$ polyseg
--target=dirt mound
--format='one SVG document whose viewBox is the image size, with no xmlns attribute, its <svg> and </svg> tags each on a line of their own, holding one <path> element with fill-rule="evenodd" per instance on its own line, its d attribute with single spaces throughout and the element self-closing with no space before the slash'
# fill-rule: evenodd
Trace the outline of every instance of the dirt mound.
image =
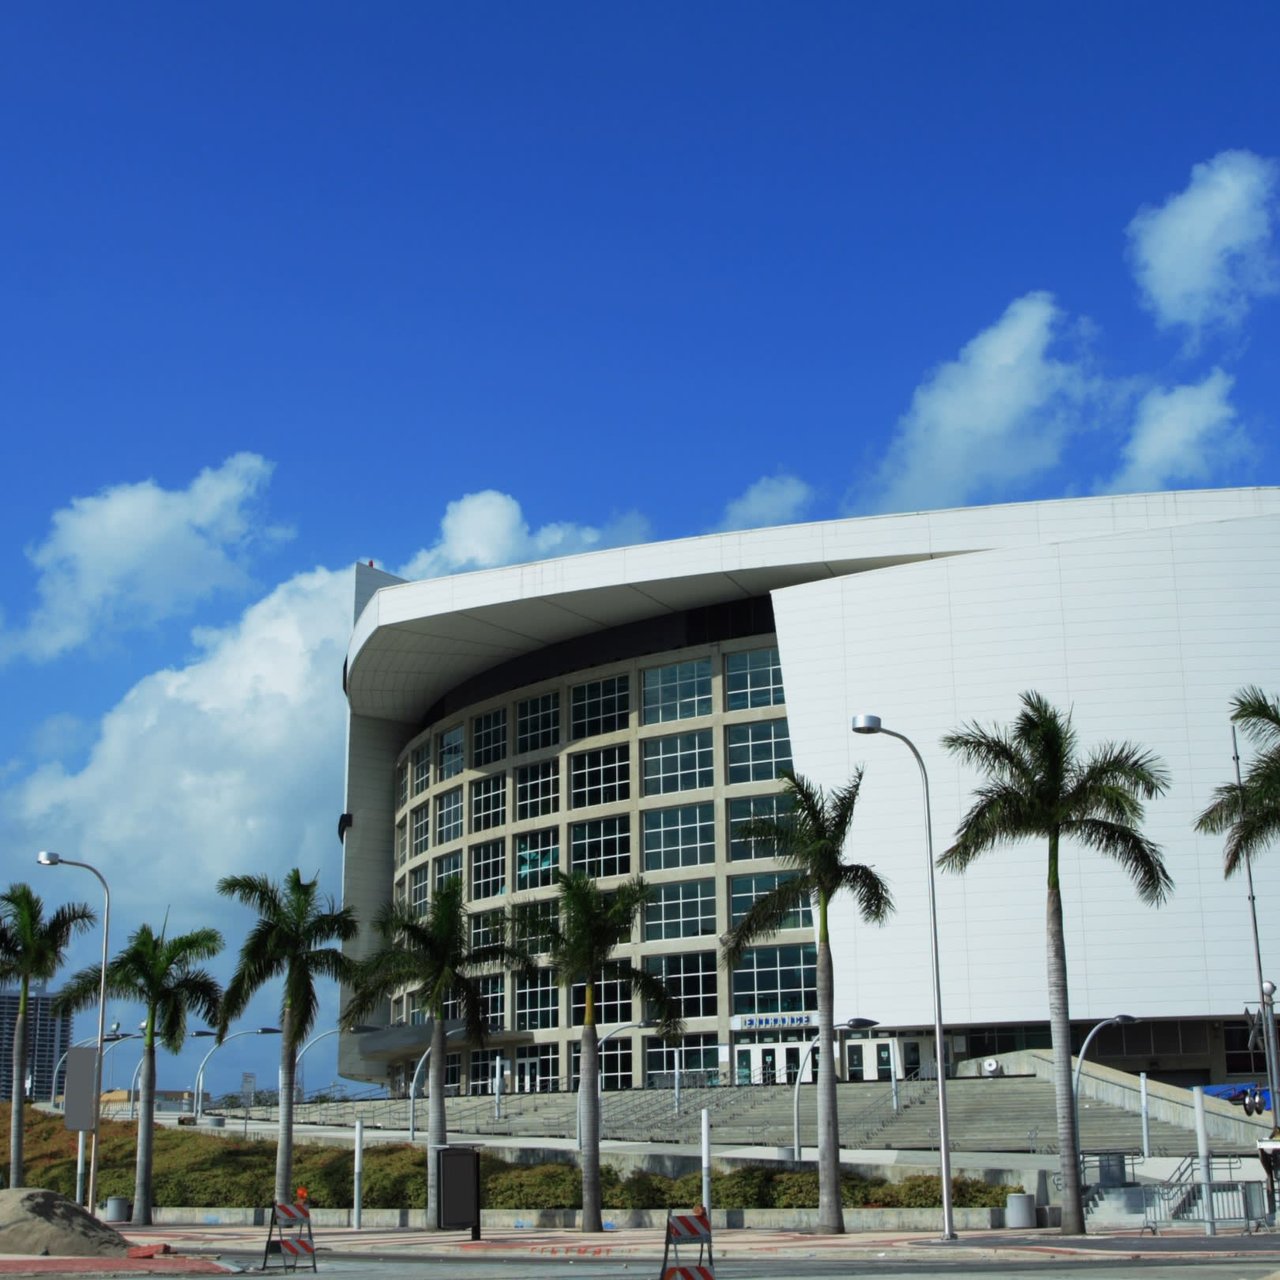
<svg viewBox="0 0 1280 1280">
<path fill-rule="evenodd" d="M 118 1232 L 100 1222 L 75 1203 L 52 1191 L 36 1188 L 18 1188 L 0 1191 L 0 1255 L 15 1254 L 79 1257 L 125 1256 L 129 1244 Z"/>
</svg>

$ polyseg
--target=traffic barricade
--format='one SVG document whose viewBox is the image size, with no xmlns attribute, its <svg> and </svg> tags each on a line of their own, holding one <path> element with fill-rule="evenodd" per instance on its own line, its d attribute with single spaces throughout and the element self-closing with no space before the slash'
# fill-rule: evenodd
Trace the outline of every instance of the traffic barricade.
<svg viewBox="0 0 1280 1280">
<path fill-rule="evenodd" d="M 660 1280 L 715 1280 L 712 1247 L 712 1232 L 708 1214 L 705 1208 L 699 1206 L 688 1212 L 668 1211 L 663 1258 Z M 696 1243 L 698 1253 L 696 1262 L 687 1261 Z M 685 1259 L 681 1257 L 681 1247 L 685 1249 Z"/>
<path fill-rule="evenodd" d="M 269 1230 L 262 1267 L 264 1271 L 270 1268 L 272 1255 L 279 1257 L 283 1271 L 297 1270 L 300 1264 L 309 1264 L 313 1271 L 317 1270 L 316 1258 L 310 1214 L 306 1205 L 301 1203 L 289 1204 L 277 1203 L 272 1206 Z"/>
</svg>

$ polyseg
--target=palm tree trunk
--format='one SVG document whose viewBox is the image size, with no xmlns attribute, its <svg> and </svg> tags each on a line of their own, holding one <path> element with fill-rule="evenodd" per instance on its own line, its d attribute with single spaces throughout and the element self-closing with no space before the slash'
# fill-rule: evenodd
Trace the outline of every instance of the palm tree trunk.
<svg viewBox="0 0 1280 1280">
<path fill-rule="evenodd" d="M 439 1193 L 438 1180 L 439 1151 L 447 1142 L 447 1119 L 445 1098 L 446 1050 L 446 1030 L 444 1020 L 438 1009 L 433 1017 L 428 1072 L 427 1198 L 426 1225 L 428 1230 L 436 1230 L 438 1226 Z"/>
<path fill-rule="evenodd" d="M 27 1050 L 26 1042 L 27 1036 L 28 980 L 24 977 L 20 984 L 18 1012 L 14 1025 L 12 1052 L 11 1118 L 9 1188 L 16 1188 L 24 1185 L 24 1123 L 25 1085 Z"/>
<path fill-rule="evenodd" d="M 827 903 L 819 902 L 819 933 L 816 980 L 819 1022 L 817 1104 L 819 1201 L 817 1231 L 841 1235 L 845 1230 L 842 1208 L 840 1150 L 833 1046 L 834 1042 L 833 1021 L 834 993 L 833 963 L 827 928 Z"/>
<path fill-rule="evenodd" d="M 293 1042 L 293 1009 L 286 1007 L 282 1021 L 282 1041 L 278 1100 L 279 1108 L 277 1153 L 274 1194 L 276 1204 L 293 1204 L 295 1199 L 292 1181 L 294 1090 L 296 1071 L 297 1047 Z"/>
<path fill-rule="evenodd" d="M 143 1062 L 140 1077 L 138 1106 L 136 1170 L 132 1222 L 134 1226 L 152 1225 L 152 1182 L 154 1134 L 155 1076 L 156 1059 L 153 1032 L 149 1021 L 145 1034 Z"/>
<path fill-rule="evenodd" d="M 1061 896 L 1056 880 L 1056 839 L 1051 839 L 1052 882 L 1048 891 L 1046 930 L 1048 987 L 1056 1111 L 1062 1185 L 1062 1211 L 1061 1232 L 1065 1235 L 1081 1235 L 1085 1233 L 1078 1140 L 1072 1085 L 1072 1061 L 1066 954 Z"/>
<path fill-rule="evenodd" d="M 593 1021 L 582 1027 L 580 1055 L 579 1090 L 582 1147 L 581 1154 L 582 1182 L 582 1232 L 587 1233 L 602 1232 L 600 1150 L 599 1059 L 597 1031 Z M 588 984 L 589 996 L 592 989 Z"/>
</svg>

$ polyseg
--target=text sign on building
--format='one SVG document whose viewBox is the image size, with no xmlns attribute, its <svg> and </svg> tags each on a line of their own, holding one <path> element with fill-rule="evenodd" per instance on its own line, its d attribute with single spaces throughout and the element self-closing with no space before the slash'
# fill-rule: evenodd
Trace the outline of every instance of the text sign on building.
<svg viewBox="0 0 1280 1280">
<path fill-rule="evenodd" d="M 811 1027 L 817 1025 L 816 1013 L 793 1013 L 787 1014 L 731 1015 L 730 1028 L 734 1031 L 753 1031 Z"/>
<path fill-rule="evenodd" d="M 96 1082 L 96 1067 L 97 1051 L 96 1047 L 72 1047 L 67 1053 L 64 1093 L 65 1128 L 75 1131 L 92 1131 L 94 1127 L 94 1093 Z"/>
</svg>

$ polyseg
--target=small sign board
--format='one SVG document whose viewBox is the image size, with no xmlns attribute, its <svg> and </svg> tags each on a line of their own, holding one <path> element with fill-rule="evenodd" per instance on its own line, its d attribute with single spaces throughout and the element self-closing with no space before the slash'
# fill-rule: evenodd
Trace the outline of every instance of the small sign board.
<svg viewBox="0 0 1280 1280">
<path fill-rule="evenodd" d="M 241 1098 L 242 1106 L 247 1109 L 253 1106 L 256 1092 L 256 1073 L 242 1073 L 241 1086 Z"/>
<path fill-rule="evenodd" d="M 75 1047 L 68 1050 L 64 1083 L 64 1122 L 66 1129 L 76 1131 L 94 1131 L 94 1093 L 96 1081 L 97 1047 Z"/>
<path fill-rule="evenodd" d="M 438 1168 L 437 1193 L 437 1227 L 442 1230 L 455 1230 L 470 1229 L 472 1240 L 480 1240 L 480 1174 L 479 1151 L 473 1147 L 448 1146 L 437 1149 Z"/>
</svg>

